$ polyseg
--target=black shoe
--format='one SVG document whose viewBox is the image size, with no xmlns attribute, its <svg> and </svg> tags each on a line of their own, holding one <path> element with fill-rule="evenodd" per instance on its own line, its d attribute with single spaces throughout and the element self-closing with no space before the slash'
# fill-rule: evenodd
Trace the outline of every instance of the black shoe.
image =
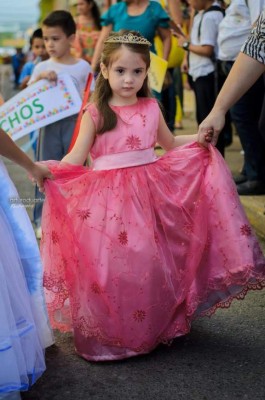
<svg viewBox="0 0 265 400">
<path fill-rule="evenodd" d="M 233 177 L 234 182 L 238 185 L 239 184 L 243 183 L 247 181 L 247 179 L 246 175 L 245 175 L 241 173 Z"/>
<path fill-rule="evenodd" d="M 239 195 L 260 195 L 265 194 L 265 185 L 263 182 L 259 181 L 247 181 L 237 185 L 237 191 Z"/>
</svg>

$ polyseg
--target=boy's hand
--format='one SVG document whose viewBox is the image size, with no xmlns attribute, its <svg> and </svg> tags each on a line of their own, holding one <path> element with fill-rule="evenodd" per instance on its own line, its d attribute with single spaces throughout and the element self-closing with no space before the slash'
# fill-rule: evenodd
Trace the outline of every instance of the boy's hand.
<svg viewBox="0 0 265 400">
<path fill-rule="evenodd" d="M 54 71 L 45 71 L 40 74 L 40 79 L 46 79 L 50 81 L 55 81 L 56 83 L 57 79 L 57 73 Z"/>
<path fill-rule="evenodd" d="M 34 163 L 34 167 L 29 171 L 30 173 L 30 180 L 34 183 L 36 183 L 40 191 L 40 192 L 44 192 L 44 179 L 48 178 L 49 179 L 53 179 L 53 176 L 47 166 L 39 163 Z"/>
</svg>

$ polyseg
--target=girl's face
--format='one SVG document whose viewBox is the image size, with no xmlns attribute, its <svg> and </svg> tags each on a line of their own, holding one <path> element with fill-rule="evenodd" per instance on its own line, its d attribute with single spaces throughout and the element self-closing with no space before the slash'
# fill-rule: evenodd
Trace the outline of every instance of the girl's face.
<svg viewBox="0 0 265 400">
<path fill-rule="evenodd" d="M 78 0 L 76 4 L 77 9 L 77 13 L 80 15 L 87 15 L 89 12 L 92 6 L 92 1 L 86 0 Z"/>
<path fill-rule="evenodd" d="M 121 46 L 113 55 L 111 64 L 107 67 L 101 62 L 101 71 L 105 79 L 108 79 L 112 92 L 111 102 L 117 105 L 127 105 L 134 104 L 137 100 L 137 93 L 142 87 L 147 74 L 147 70 L 146 65 L 141 55 L 131 51 L 127 46 Z"/>
</svg>

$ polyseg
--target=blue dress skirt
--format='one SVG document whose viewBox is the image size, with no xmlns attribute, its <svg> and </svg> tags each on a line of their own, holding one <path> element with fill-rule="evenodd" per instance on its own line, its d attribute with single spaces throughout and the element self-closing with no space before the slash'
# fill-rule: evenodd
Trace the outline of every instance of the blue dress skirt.
<svg viewBox="0 0 265 400">
<path fill-rule="evenodd" d="M 42 282 L 43 274 L 39 251 L 32 226 L 25 208 L 19 198 L 16 190 L 2 162 L 0 161 L 0 271 L 0 399 L 5 399 L 11 396 L 19 396 L 18 392 L 26 390 L 41 376 L 45 369 L 44 349 L 53 343 L 53 338 L 48 319 L 45 305 Z"/>
</svg>

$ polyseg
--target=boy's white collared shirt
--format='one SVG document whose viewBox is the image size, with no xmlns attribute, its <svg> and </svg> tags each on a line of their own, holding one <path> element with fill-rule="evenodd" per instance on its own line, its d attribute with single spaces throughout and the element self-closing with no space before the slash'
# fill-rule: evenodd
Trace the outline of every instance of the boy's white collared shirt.
<svg viewBox="0 0 265 400">
<path fill-rule="evenodd" d="M 71 64 L 64 64 L 57 62 L 53 61 L 52 59 L 48 59 L 48 60 L 38 63 L 34 69 L 28 84 L 30 84 L 34 82 L 39 74 L 45 71 L 55 71 L 57 74 L 62 73 L 66 73 L 71 76 L 72 79 L 82 99 L 83 95 L 89 73 L 93 73 L 90 65 L 86 60 L 79 59 L 77 63 Z M 94 78 L 91 87 L 91 91 L 95 90 L 94 89 L 95 84 Z"/>
<path fill-rule="evenodd" d="M 217 43 L 218 29 L 219 25 L 223 18 L 222 12 L 218 11 L 213 11 L 203 14 L 203 11 L 201 11 L 196 15 L 195 15 L 191 31 L 191 43 L 195 45 L 209 45 L 213 46 L 215 50 L 215 54 L 217 54 Z M 189 58 L 189 73 L 192 77 L 194 81 L 201 76 L 205 76 L 209 74 L 214 71 L 214 65 L 210 57 L 201 56 L 194 53 L 190 51 Z M 212 5 L 219 5 L 215 1 Z M 200 32 L 200 38 L 199 35 L 199 27 L 201 23 Z"/>
</svg>

